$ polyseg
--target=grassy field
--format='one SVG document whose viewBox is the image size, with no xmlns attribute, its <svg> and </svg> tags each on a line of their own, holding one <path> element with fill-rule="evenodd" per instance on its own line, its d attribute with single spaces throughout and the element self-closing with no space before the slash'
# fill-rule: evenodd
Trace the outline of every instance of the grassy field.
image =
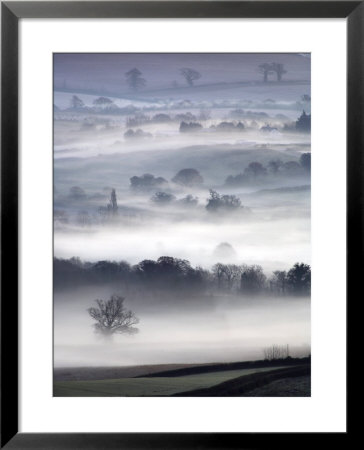
<svg viewBox="0 0 364 450">
<path fill-rule="evenodd" d="M 260 368 L 221 371 L 174 377 L 157 377 L 149 378 L 145 377 L 137 378 L 127 378 L 87 381 L 56 381 L 54 384 L 54 397 L 99 397 L 130 396 L 169 396 L 181 392 L 185 392 L 199 389 L 208 388 L 235 378 L 272 370 L 272 367 Z M 279 369 L 286 366 L 274 368 Z"/>
<path fill-rule="evenodd" d="M 299 377 L 291 378 L 287 378 L 279 380 L 274 381 L 263 386 L 253 389 L 243 394 L 242 396 L 247 397 L 278 397 L 282 396 L 287 397 L 309 397 L 311 394 L 311 377 L 307 375 Z"/>
</svg>

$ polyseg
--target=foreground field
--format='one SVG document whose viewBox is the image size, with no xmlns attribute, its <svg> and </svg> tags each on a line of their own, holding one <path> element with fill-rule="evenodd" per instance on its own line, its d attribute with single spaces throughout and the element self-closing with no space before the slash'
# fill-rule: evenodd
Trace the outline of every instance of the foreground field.
<svg viewBox="0 0 364 450">
<path fill-rule="evenodd" d="M 182 376 L 126 378 L 89 381 L 56 381 L 54 384 L 54 396 L 59 397 L 97 397 L 130 396 L 169 396 L 183 392 L 194 391 L 200 389 L 207 389 L 233 379 L 242 377 L 262 372 L 271 371 L 272 367 L 256 368 L 250 369 L 221 371 Z M 281 369 L 287 366 L 281 366 L 274 369 Z"/>
<path fill-rule="evenodd" d="M 311 376 L 302 376 L 300 377 L 290 378 L 286 378 L 281 380 L 277 380 L 267 384 L 267 385 L 256 388 L 243 394 L 243 396 L 248 397 L 278 397 L 282 396 L 287 397 L 306 397 L 310 396 L 311 388 Z"/>
</svg>

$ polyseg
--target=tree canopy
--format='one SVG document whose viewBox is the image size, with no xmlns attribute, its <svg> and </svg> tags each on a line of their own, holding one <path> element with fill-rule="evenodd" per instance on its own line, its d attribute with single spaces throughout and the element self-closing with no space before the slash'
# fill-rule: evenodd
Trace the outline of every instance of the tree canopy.
<svg viewBox="0 0 364 450">
<path fill-rule="evenodd" d="M 142 73 L 139 69 L 135 68 L 134 68 L 126 72 L 126 81 L 128 85 L 131 90 L 136 91 L 146 86 L 146 80 L 142 77 Z"/>
<path fill-rule="evenodd" d="M 195 81 L 201 78 L 201 74 L 196 70 L 191 68 L 182 68 L 180 71 L 182 76 L 184 77 L 186 81 L 189 86 L 193 86 Z"/>
<path fill-rule="evenodd" d="M 87 310 L 92 319 L 96 321 L 94 325 L 95 331 L 96 332 L 108 337 L 114 334 L 133 334 L 139 331 L 133 326 L 140 322 L 139 320 L 131 310 L 127 310 L 124 306 L 124 298 L 117 295 L 112 295 L 109 300 L 104 300 L 100 299 L 96 300 L 97 307 L 92 307 Z"/>
</svg>

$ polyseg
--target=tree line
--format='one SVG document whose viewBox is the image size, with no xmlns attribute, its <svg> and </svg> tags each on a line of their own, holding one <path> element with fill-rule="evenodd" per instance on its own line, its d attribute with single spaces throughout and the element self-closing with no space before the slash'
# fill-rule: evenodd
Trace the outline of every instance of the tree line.
<svg viewBox="0 0 364 450">
<path fill-rule="evenodd" d="M 296 263 L 287 271 L 278 270 L 267 276 L 260 265 L 216 263 L 210 270 L 198 266 L 193 268 L 189 261 L 168 256 L 162 256 L 156 260 L 145 259 L 133 266 L 124 261 L 112 261 L 84 262 L 77 258 L 64 259 L 54 258 L 54 287 L 58 289 L 95 284 L 117 284 L 132 290 L 160 293 L 173 291 L 176 295 L 190 293 L 206 294 L 217 293 L 243 294 L 256 295 L 260 294 L 289 295 L 310 295 L 311 281 L 311 269 L 309 265 L 302 263 Z"/>
<path fill-rule="evenodd" d="M 306 152 L 300 155 L 299 161 L 290 161 L 282 162 L 279 158 L 272 160 L 270 160 L 266 166 L 256 161 L 251 162 L 244 170 L 243 172 L 236 175 L 229 175 L 225 181 L 225 185 L 230 186 L 239 186 L 251 183 L 255 181 L 263 181 L 265 178 L 275 176 L 293 176 L 306 175 L 311 173 L 311 153 Z"/>
</svg>

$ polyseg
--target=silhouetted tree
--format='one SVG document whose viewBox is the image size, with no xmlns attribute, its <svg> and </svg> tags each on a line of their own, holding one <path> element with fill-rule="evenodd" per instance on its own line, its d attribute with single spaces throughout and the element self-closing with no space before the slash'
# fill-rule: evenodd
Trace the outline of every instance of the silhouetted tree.
<svg viewBox="0 0 364 450">
<path fill-rule="evenodd" d="M 93 104 L 97 106 L 102 106 L 109 105 L 113 104 L 113 101 L 110 99 L 106 97 L 99 97 L 93 101 Z"/>
<path fill-rule="evenodd" d="M 85 106 L 84 103 L 78 96 L 74 95 L 73 95 L 71 99 L 71 108 L 76 109 L 80 109 L 84 107 Z"/>
<path fill-rule="evenodd" d="M 77 215 L 77 223 L 82 226 L 86 226 L 91 224 L 91 219 L 89 215 L 88 211 L 82 210 L 83 211 L 79 211 Z"/>
<path fill-rule="evenodd" d="M 144 260 L 132 267 L 125 261 L 99 261 L 95 263 L 83 262 L 78 258 L 71 258 L 67 260 L 54 258 L 54 285 L 56 289 L 65 289 L 82 285 L 87 286 L 98 284 L 112 285 L 128 289 L 131 293 L 136 290 L 146 295 L 169 295 L 173 290 L 173 298 L 180 295 L 187 299 L 186 293 L 201 293 L 207 288 L 211 293 L 214 289 L 225 290 L 231 292 L 240 285 L 241 292 L 247 294 L 258 294 L 266 289 L 266 277 L 261 267 L 256 265 L 241 265 L 216 263 L 210 272 L 199 267 L 192 267 L 189 261 L 169 256 L 161 256 L 157 261 L 151 260 Z M 302 263 L 296 263 L 288 273 L 284 271 L 275 271 L 269 281 L 272 293 L 283 295 L 291 293 L 306 295 L 310 294 L 310 281 L 311 273 L 310 266 Z"/>
<path fill-rule="evenodd" d="M 81 188 L 77 186 L 74 186 L 70 188 L 69 196 L 71 199 L 78 200 L 82 200 L 86 198 L 86 194 L 85 191 Z"/>
<path fill-rule="evenodd" d="M 127 72 L 126 73 L 126 80 L 128 85 L 131 90 L 136 91 L 142 88 L 146 85 L 146 80 L 142 77 L 142 73 L 139 69 L 135 68 L 134 68 Z"/>
<path fill-rule="evenodd" d="M 173 182 L 184 186 L 194 186 L 203 184 L 203 178 L 197 170 L 192 168 L 187 168 L 179 171 L 172 179 Z"/>
<path fill-rule="evenodd" d="M 257 162 L 251 162 L 248 166 L 244 171 L 245 174 L 248 175 L 255 177 L 266 175 L 266 170 L 262 164 Z"/>
<path fill-rule="evenodd" d="M 216 263 L 212 268 L 212 272 L 215 280 L 217 281 L 217 285 L 218 289 L 221 289 L 223 285 L 223 282 L 225 274 L 224 269 L 224 265 L 220 263 Z"/>
<path fill-rule="evenodd" d="M 262 132 L 266 133 L 275 132 L 279 130 L 275 127 L 269 126 L 271 125 L 267 124 L 263 126 L 260 129 L 261 133 Z"/>
<path fill-rule="evenodd" d="M 150 117 L 144 114 L 140 113 L 138 115 L 130 117 L 127 117 L 126 122 L 126 126 L 129 127 L 138 127 L 151 121 Z"/>
<path fill-rule="evenodd" d="M 308 172 L 311 172 L 311 153 L 302 153 L 300 157 L 300 163 L 303 168 Z"/>
<path fill-rule="evenodd" d="M 258 71 L 263 74 L 263 81 L 266 82 L 268 81 L 269 74 L 273 73 L 273 71 L 272 64 L 268 63 L 263 63 L 258 66 Z"/>
<path fill-rule="evenodd" d="M 295 175 L 302 174 L 303 169 L 301 165 L 298 162 L 294 161 L 288 161 L 284 163 L 283 162 L 282 169 L 289 175 Z"/>
<path fill-rule="evenodd" d="M 197 117 L 193 114 L 191 112 L 188 112 L 184 113 L 180 113 L 175 115 L 174 119 L 178 121 L 193 122 L 197 120 Z M 201 118 L 200 120 L 202 120 Z"/>
<path fill-rule="evenodd" d="M 227 264 L 223 265 L 223 270 L 225 277 L 227 285 L 228 290 L 230 290 L 233 288 L 234 282 L 240 278 L 243 268 L 243 266 L 239 266 L 234 264 Z"/>
<path fill-rule="evenodd" d="M 148 192 L 152 189 L 159 189 L 167 186 L 168 182 L 164 178 L 160 177 L 156 177 L 151 174 L 144 174 L 140 177 L 134 176 L 130 178 L 130 184 L 131 182 L 130 188 L 135 191 Z"/>
<path fill-rule="evenodd" d="M 119 275 L 121 271 L 120 268 L 121 268 L 120 264 L 114 261 L 110 261 L 102 260 L 104 261 L 99 261 L 92 265 L 91 269 L 92 277 L 100 282 L 110 282 L 119 281 Z"/>
<path fill-rule="evenodd" d="M 201 78 L 201 74 L 197 71 L 191 68 L 182 68 L 180 71 L 182 75 L 185 79 L 187 83 L 189 86 L 193 86 L 194 82 L 195 81 Z"/>
<path fill-rule="evenodd" d="M 239 198 L 234 195 L 219 195 L 215 190 L 210 189 L 210 197 L 207 202 L 206 209 L 211 212 L 221 211 L 230 212 L 235 211 L 242 208 L 241 201 Z"/>
<path fill-rule="evenodd" d="M 242 269 L 241 279 L 241 283 L 240 287 L 242 292 L 253 294 L 258 293 L 265 287 L 266 277 L 261 266 L 257 265 L 252 265 L 250 266 L 243 266 Z"/>
<path fill-rule="evenodd" d="M 182 121 L 180 124 L 179 131 L 182 133 L 192 132 L 201 130 L 202 129 L 202 125 L 200 123 L 196 122 L 188 122 Z"/>
<path fill-rule="evenodd" d="M 164 123 L 171 122 L 172 119 L 171 118 L 168 114 L 162 113 L 158 113 L 152 117 L 151 121 L 157 123 Z"/>
<path fill-rule="evenodd" d="M 228 132 L 243 131 L 245 128 L 243 123 L 239 121 L 237 124 L 232 123 L 234 122 L 230 122 L 222 121 L 224 122 L 220 122 L 216 127 L 216 130 L 219 131 Z"/>
<path fill-rule="evenodd" d="M 268 162 L 268 168 L 271 173 L 276 174 L 282 166 L 283 163 L 282 162 L 280 159 L 276 159 Z"/>
<path fill-rule="evenodd" d="M 264 359 L 270 361 L 289 358 L 289 346 L 287 345 L 281 346 L 277 345 L 273 345 L 270 347 L 268 347 L 264 349 Z"/>
<path fill-rule="evenodd" d="M 69 217 L 66 211 L 62 210 L 56 210 L 56 208 L 53 212 L 53 218 L 55 223 L 63 224 L 67 224 L 69 221 Z"/>
<path fill-rule="evenodd" d="M 164 192 L 156 192 L 152 197 L 151 199 L 154 203 L 162 205 L 168 204 L 177 199 L 176 198 L 173 194 L 172 194 Z"/>
<path fill-rule="evenodd" d="M 124 138 L 127 139 L 140 139 L 151 138 L 152 136 L 152 134 L 148 132 L 143 131 L 142 129 L 138 129 L 135 131 L 131 129 L 128 129 L 124 134 Z"/>
<path fill-rule="evenodd" d="M 311 130 L 311 115 L 309 114 L 305 114 L 307 113 L 303 110 L 302 114 L 301 115 L 296 122 L 296 129 L 300 131 L 306 132 L 310 132 Z"/>
<path fill-rule="evenodd" d="M 272 276 L 270 280 L 271 288 L 278 293 L 282 293 L 283 295 L 286 291 L 287 283 L 287 272 L 285 271 L 274 271 Z"/>
<path fill-rule="evenodd" d="M 301 100 L 304 102 L 311 102 L 311 96 L 307 94 L 305 94 L 301 96 Z"/>
<path fill-rule="evenodd" d="M 287 282 L 293 292 L 299 294 L 306 294 L 310 293 L 311 285 L 311 269 L 309 265 L 302 263 L 295 263 L 293 267 L 288 271 L 287 276 Z"/>
<path fill-rule="evenodd" d="M 182 198 L 178 200 L 178 203 L 183 206 L 189 207 L 193 207 L 197 206 L 198 202 L 198 197 L 194 197 L 193 195 L 189 194 L 187 196 Z"/>
<path fill-rule="evenodd" d="M 272 63 L 272 69 L 276 74 L 277 77 L 277 81 L 281 82 L 280 81 L 282 80 L 282 76 L 287 72 L 284 68 L 284 64 L 280 63 Z"/>
<path fill-rule="evenodd" d="M 226 178 L 225 183 L 228 186 L 240 186 L 245 184 L 249 182 L 250 178 L 248 175 L 240 173 L 234 176 L 235 175 L 230 175 Z"/>
<path fill-rule="evenodd" d="M 118 212 L 118 208 L 117 201 L 116 193 L 115 189 L 112 189 L 110 199 L 110 201 L 108 205 L 108 210 L 110 213 L 111 214 L 115 216 Z"/>
<path fill-rule="evenodd" d="M 93 307 L 88 309 L 88 314 L 97 322 L 94 324 L 95 332 L 100 333 L 108 338 L 114 334 L 133 334 L 139 331 L 133 326 L 140 322 L 139 320 L 131 310 L 127 310 L 124 306 L 124 298 L 117 295 L 112 295 L 109 300 L 106 301 L 97 299 L 96 302 L 98 307 Z"/>
<path fill-rule="evenodd" d="M 206 275 L 206 271 L 204 271 L 200 268 L 192 268 L 189 261 L 162 255 L 157 261 L 149 260 L 142 261 L 134 267 L 134 271 L 139 280 L 150 290 L 157 289 L 160 291 L 173 289 L 176 296 L 180 292 L 184 292 L 195 289 L 200 290 L 204 285 Z M 178 292 L 174 290 L 178 288 Z"/>
</svg>

